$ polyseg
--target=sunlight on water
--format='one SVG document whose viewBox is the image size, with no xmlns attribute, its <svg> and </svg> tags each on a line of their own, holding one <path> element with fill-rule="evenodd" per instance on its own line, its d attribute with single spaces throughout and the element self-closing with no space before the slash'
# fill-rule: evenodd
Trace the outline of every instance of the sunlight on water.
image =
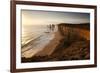
<svg viewBox="0 0 100 73">
<path fill-rule="evenodd" d="M 39 38 L 39 36 L 44 34 L 44 32 L 48 30 L 46 27 L 47 26 L 39 25 L 28 25 L 30 26 L 26 25 L 28 26 L 23 26 L 22 29 L 22 46 L 26 44 L 32 40 L 36 39 L 38 36 Z"/>
<path fill-rule="evenodd" d="M 22 31 L 22 52 L 21 50 L 22 54 L 22 57 L 26 57 L 27 58 L 32 56 L 36 53 L 42 50 L 54 37 L 54 32 L 58 31 L 57 30 L 57 28 L 53 29 L 50 29 L 52 28 L 48 26 L 50 25 L 28 25 L 30 26 L 26 25 L 28 26 L 23 26 Z"/>
</svg>

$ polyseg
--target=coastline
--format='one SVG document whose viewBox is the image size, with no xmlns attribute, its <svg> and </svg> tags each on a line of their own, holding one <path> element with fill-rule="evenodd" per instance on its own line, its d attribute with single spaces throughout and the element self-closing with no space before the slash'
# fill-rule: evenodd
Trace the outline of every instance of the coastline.
<svg viewBox="0 0 100 73">
<path fill-rule="evenodd" d="M 81 35 L 85 35 L 80 32 L 82 31 L 78 31 L 77 33 L 77 29 L 72 29 L 74 28 L 69 29 L 69 27 L 65 28 L 66 27 L 62 28 L 64 27 L 60 28 L 57 29 L 59 30 L 53 33 L 54 34 L 54 38 L 51 40 L 49 42 L 41 51 L 39 51 L 32 56 L 33 57 L 28 58 L 22 57 L 22 61 L 23 63 L 26 62 L 37 62 L 52 61 L 57 61 L 72 60 L 85 60 L 90 59 L 90 40 L 83 36 Z M 89 36 L 88 37 L 89 39 Z"/>
</svg>

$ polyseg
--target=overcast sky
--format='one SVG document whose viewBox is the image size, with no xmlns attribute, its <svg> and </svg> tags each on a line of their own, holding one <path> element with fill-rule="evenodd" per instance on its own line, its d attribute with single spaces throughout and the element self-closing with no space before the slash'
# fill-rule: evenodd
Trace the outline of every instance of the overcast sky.
<svg viewBox="0 0 100 73">
<path fill-rule="evenodd" d="M 22 10 L 22 24 L 25 25 L 35 25 L 40 24 L 38 25 L 46 24 L 44 25 L 48 24 L 52 24 L 65 23 L 76 23 L 74 24 L 79 23 L 89 23 L 90 21 L 90 14 L 88 13 L 82 13 L 68 12 L 62 12 L 48 11 L 42 11 L 28 10 Z"/>
</svg>

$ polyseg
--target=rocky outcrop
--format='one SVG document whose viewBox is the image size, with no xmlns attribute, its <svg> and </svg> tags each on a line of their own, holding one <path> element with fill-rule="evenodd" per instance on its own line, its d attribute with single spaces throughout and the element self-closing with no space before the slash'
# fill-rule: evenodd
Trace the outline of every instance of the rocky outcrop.
<svg viewBox="0 0 100 73">
<path fill-rule="evenodd" d="M 90 24 L 89 23 L 79 24 L 70 24 L 66 23 L 62 23 L 58 25 L 59 32 L 60 32 L 62 36 L 63 34 L 64 38 L 65 36 L 69 38 L 68 39 L 72 38 L 74 36 L 76 39 L 77 37 L 77 35 L 83 37 L 88 40 L 90 39 Z M 71 36 L 72 36 L 72 37 L 71 38 Z"/>
</svg>

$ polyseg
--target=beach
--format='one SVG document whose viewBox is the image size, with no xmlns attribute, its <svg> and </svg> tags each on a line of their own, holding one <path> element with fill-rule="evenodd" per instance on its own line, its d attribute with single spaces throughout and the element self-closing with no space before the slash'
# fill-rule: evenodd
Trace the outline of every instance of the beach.
<svg viewBox="0 0 100 73">
<path fill-rule="evenodd" d="M 82 60 L 89 59 L 90 57 L 89 50 L 90 52 L 89 47 L 90 49 L 89 45 L 90 47 L 89 39 L 89 30 L 85 29 L 80 29 L 80 27 L 76 29 L 75 27 L 75 29 L 70 27 L 65 27 L 67 28 L 60 26 L 62 27 L 57 29 L 59 30 L 56 29 L 56 31 L 45 32 L 44 34 L 35 40 L 31 41 L 27 46 L 26 45 L 24 49 L 22 49 L 22 62 L 35 62 L 50 61 L 56 61 L 71 60 Z M 85 34 L 83 33 L 88 34 L 87 36 L 82 36 Z"/>
</svg>

